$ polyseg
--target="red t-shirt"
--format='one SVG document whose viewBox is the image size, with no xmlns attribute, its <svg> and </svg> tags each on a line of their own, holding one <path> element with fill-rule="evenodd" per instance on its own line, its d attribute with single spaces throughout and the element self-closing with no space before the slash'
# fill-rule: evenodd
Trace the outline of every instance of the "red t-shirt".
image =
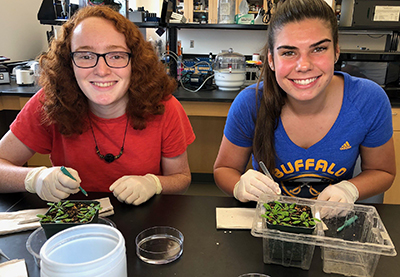
<svg viewBox="0 0 400 277">
<path fill-rule="evenodd" d="M 127 131 L 123 153 L 120 158 L 115 160 L 111 163 L 107 163 L 96 154 L 94 138 L 90 129 L 79 136 L 65 137 L 58 132 L 55 125 L 46 126 L 42 124 L 42 105 L 39 100 L 42 94 L 41 89 L 26 104 L 10 127 L 13 134 L 28 147 L 41 154 L 50 154 L 50 160 L 54 166 L 66 166 L 77 170 L 82 181 L 81 186 L 88 191 L 99 191 L 108 192 L 111 184 L 119 178 L 126 175 L 143 175 L 150 173 L 157 175 L 162 175 L 161 162 L 161 157 L 172 158 L 184 153 L 188 145 L 194 141 L 195 136 L 188 118 L 183 108 L 177 99 L 173 96 L 163 103 L 165 107 L 165 113 L 157 116 L 149 122 L 144 130 L 134 130 L 129 124 Z M 112 119 L 102 119 L 91 113 L 92 125 L 100 153 L 104 155 L 110 153 L 115 156 L 119 154 L 123 141 L 127 119 L 126 115 Z"/>
</svg>

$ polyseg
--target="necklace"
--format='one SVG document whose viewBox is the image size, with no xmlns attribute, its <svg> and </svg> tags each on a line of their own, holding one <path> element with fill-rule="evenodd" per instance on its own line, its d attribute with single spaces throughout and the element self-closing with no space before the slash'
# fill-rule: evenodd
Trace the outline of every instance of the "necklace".
<svg viewBox="0 0 400 277">
<path fill-rule="evenodd" d="M 123 153 L 125 140 L 127 131 L 128 125 L 129 120 L 127 119 L 126 127 L 124 136 L 123 143 L 120 150 L 119 154 L 115 156 L 113 154 L 109 153 L 105 154 L 107 155 L 102 155 L 98 147 L 96 139 L 92 125 L 90 117 L 89 118 L 89 122 L 92 133 L 95 143 L 96 154 L 98 155 L 100 159 L 104 159 L 106 161 L 104 162 L 110 163 L 117 159 L 121 157 Z"/>
</svg>

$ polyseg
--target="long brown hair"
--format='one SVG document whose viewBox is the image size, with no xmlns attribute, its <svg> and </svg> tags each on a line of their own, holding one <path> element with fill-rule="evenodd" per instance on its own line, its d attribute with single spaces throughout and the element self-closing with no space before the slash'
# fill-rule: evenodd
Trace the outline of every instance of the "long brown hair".
<svg viewBox="0 0 400 277">
<path fill-rule="evenodd" d="M 160 102 L 167 99 L 176 89 L 176 81 L 167 75 L 163 66 L 150 43 L 145 41 L 141 32 L 135 25 L 122 15 L 107 6 L 84 7 L 76 12 L 72 18 L 62 25 L 59 37 L 53 40 L 47 52 L 42 55 L 39 60 L 41 69 L 40 84 L 44 90 L 45 96 L 43 100 L 45 119 L 46 124 L 57 124 L 60 133 L 67 136 L 75 134 L 80 134 L 88 128 L 87 119 L 89 109 L 88 100 L 79 87 L 74 75 L 72 61 L 70 57 L 72 33 L 77 25 L 85 19 L 91 17 L 98 17 L 106 19 L 113 23 L 118 32 L 124 34 L 126 43 L 132 54 L 131 63 L 132 72 L 128 94 L 129 98 L 126 110 L 127 115 L 133 128 L 141 130 L 146 128 L 146 121 L 150 120 L 152 116 L 164 113 L 164 105 Z"/>
<path fill-rule="evenodd" d="M 286 93 L 278 84 L 274 73 L 268 65 L 268 52 L 273 56 L 276 35 L 286 24 L 312 18 L 323 20 L 331 29 L 335 49 L 338 44 L 338 29 L 337 20 L 331 7 L 323 0 L 287 0 L 283 3 L 281 1 L 276 11 L 272 16 L 270 23 L 268 27 L 267 42 L 263 50 L 264 58 L 264 66 L 261 73 L 264 82 L 262 95 L 257 115 L 253 143 L 253 151 L 256 161 L 263 161 L 272 173 L 275 168 L 275 159 L 280 157 L 276 156 L 274 133 L 278 125 L 282 108 L 286 100 Z M 256 99 L 259 99 L 258 95 L 258 91 L 259 82 L 256 89 L 257 93 Z"/>
</svg>

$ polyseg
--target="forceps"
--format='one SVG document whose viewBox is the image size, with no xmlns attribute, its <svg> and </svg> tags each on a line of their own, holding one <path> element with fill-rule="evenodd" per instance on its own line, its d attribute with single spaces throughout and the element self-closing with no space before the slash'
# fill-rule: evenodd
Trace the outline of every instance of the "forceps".
<svg viewBox="0 0 400 277">
<path fill-rule="evenodd" d="M 8 260 L 12 260 L 3 252 L 0 248 L 0 256 L 2 256 L 6 258 Z"/>
</svg>

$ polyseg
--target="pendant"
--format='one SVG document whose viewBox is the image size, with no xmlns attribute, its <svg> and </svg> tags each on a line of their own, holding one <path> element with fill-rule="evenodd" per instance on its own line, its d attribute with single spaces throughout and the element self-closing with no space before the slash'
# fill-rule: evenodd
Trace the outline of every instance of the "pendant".
<svg viewBox="0 0 400 277">
<path fill-rule="evenodd" d="M 109 153 L 104 156 L 101 154 L 99 148 L 98 148 L 96 139 L 91 123 L 90 116 L 89 118 L 89 122 L 92 133 L 94 139 L 95 145 L 96 154 L 98 155 L 100 159 L 104 159 L 105 162 L 110 163 L 117 159 L 119 159 L 123 153 L 125 140 L 128 127 L 128 124 L 129 120 L 127 120 L 124 137 L 122 147 L 121 145 L 120 153 L 116 156 L 112 155 L 114 154 Z"/>
<path fill-rule="evenodd" d="M 109 153 L 104 156 L 104 160 L 108 163 L 109 163 L 113 162 L 115 158 L 113 154 Z"/>
</svg>

